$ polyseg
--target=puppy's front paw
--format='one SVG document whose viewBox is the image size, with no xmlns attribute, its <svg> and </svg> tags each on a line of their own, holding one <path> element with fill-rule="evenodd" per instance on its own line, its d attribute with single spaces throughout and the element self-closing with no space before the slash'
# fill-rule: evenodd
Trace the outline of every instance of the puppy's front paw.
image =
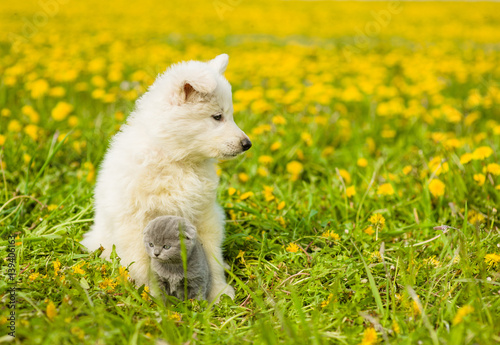
<svg viewBox="0 0 500 345">
<path fill-rule="evenodd" d="M 208 296 L 208 299 L 210 302 L 215 301 L 217 304 L 220 300 L 221 296 L 225 294 L 234 300 L 235 295 L 235 291 L 233 287 L 228 284 L 221 284 L 211 288 L 211 290 Z"/>
</svg>

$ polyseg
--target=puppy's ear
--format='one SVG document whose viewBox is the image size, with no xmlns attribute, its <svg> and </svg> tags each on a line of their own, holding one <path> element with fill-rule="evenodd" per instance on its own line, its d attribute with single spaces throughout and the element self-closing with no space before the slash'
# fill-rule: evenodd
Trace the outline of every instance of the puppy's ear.
<svg viewBox="0 0 500 345">
<path fill-rule="evenodd" d="M 182 83 L 181 93 L 181 97 L 183 102 L 187 102 L 194 96 L 198 93 L 201 94 L 208 94 L 214 91 L 217 86 L 217 83 L 213 75 L 207 71 L 200 71 L 200 73 L 189 78 Z"/>
<path fill-rule="evenodd" d="M 208 64 L 220 74 L 222 75 L 225 71 L 227 67 L 228 63 L 228 58 L 229 58 L 227 54 L 221 54 L 216 57 L 208 62 Z"/>
</svg>

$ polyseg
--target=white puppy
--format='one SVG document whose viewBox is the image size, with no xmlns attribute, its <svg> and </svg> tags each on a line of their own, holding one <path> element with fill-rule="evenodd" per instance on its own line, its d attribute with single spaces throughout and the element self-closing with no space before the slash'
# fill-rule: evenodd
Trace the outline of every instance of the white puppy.
<svg viewBox="0 0 500 345">
<path fill-rule="evenodd" d="M 102 164 L 95 190 L 95 222 L 93 227 L 84 237 L 81 243 L 90 250 L 96 250 L 101 246 L 105 248 L 103 256 L 108 258 L 114 245 L 123 265 L 130 265 L 130 275 L 137 285 L 149 284 L 148 277 L 150 260 L 144 248 L 142 237 L 143 231 L 149 221 L 159 216 L 170 215 L 185 217 L 196 227 L 208 260 L 212 279 L 208 300 L 214 300 L 222 293 L 234 298 L 234 289 L 226 283 L 221 245 L 224 237 L 224 213 L 216 201 L 216 190 L 218 182 L 215 166 L 217 159 L 229 159 L 249 149 L 251 145 L 249 138 L 234 122 L 231 87 L 223 75 L 228 63 L 228 55 L 222 54 L 208 62 L 190 61 L 174 65 L 158 78 L 145 94 L 137 101 L 135 111 L 129 116 L 128 121 L 114 137 Z"/>
</svg>

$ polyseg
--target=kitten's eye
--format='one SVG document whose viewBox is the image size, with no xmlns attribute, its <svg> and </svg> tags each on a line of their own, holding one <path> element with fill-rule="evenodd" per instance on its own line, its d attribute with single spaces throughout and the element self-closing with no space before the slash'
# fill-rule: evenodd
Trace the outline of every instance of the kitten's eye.
<svg viewBox="0 0 500 345">
<path fill-rule="evenodd" d="M 151 247 L 154 247 L 153 243 L 149 243 L 150 248 Z"/>
<path fill-rule="evenodd" d="M 169 245 L 164 245 L 163 248 L 165 249 L 169 249 L 172 247 Z"/>
<path fill-rule="evenodd" d="M 212 118 L 217 121 L 221 121 L 222 119 L 222 114 L 214 114 L 216 115 L 212 115 Z"/>
</svg>

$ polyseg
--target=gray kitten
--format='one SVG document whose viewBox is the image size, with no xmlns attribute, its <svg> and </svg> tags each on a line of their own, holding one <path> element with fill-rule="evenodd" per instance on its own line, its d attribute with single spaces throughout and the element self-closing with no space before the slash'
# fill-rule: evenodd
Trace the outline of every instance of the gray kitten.
<svg viewBox="0 0 500 345">
<path fill-rule="evenodd" d="M 184 280 L 185 274 L 181 254 L 182 250 L 180 238 L 181 230 L 184 235 L 184 244 L 187 256 L 187 295 L 188 299 L 202 299 L 206 300 L 210 285 L 210 273 L 206 257 L 202 246 L 196 239 L 196 229 L 186 218 L 171 216 L 161 216 L 149 222 L 144 231 L 144 243 L 147 253 L 151 258 L 151 269 L 157 280 L 160 287 L 168 295 L 174 296 L 181 300 L 184 300 Z"/>
</svg>

